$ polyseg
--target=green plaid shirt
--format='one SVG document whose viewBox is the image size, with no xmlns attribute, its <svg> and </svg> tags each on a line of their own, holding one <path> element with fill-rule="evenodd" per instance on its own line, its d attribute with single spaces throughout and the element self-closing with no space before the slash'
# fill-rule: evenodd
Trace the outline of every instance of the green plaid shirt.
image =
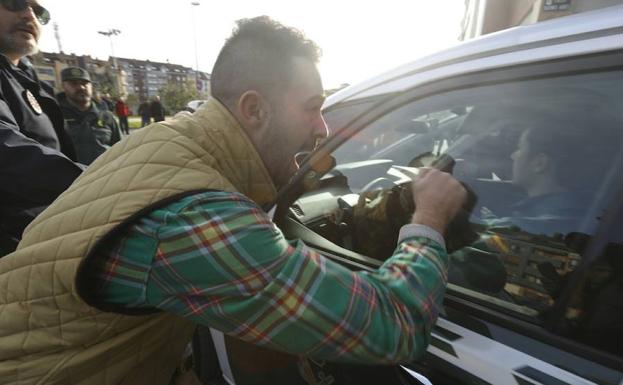
<svg viewBox="0 0 623 385">
<path fill-rule="evenodd" d="M 185 198 L 149 213 L 108 245 L 101 265 L 96 266 L 96 273 L 101 282 L 101 300 L 134 308 L 156 308 L 173 313 L 252 343 L 300 355 L 327 360 L 378 364 L 412 360 L 422 354 L 427 347 L 431 330 L 441 306 L 446 284 L 448 258 L 443 245 L 423 236 L 404 235 L 393 256 L 374 272 L 353 272 L 310 249 L 300 241 L 289 242 L 259 206 L 240 193 L 206 192 Z"/>
</svg>

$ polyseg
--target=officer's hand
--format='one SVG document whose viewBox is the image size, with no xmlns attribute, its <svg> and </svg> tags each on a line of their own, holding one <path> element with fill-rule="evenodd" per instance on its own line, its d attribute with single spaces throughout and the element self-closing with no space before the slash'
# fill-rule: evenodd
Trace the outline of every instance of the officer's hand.
<svg viewBox="0 0 623 385">
<path fill-rule="evenodd" d="M 412 185 L 414 201 L 416 209 L 412 219 L 412 223 L 425 225 L 432 228 L 442 234 L 444 234 L 447 226 L 464 204 L 467 198 L 467 193 L 464 187 L 455 179 L 449 174 L 435 169 L 421 168 L 418 177 Z"/>
</svg>

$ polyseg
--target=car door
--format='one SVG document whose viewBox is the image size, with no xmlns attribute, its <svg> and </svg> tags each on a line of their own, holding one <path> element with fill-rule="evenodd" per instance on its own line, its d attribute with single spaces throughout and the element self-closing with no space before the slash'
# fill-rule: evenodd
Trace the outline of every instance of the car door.
<svg viewBox="0 0 623 385">
<path fill-rule="evenodd" d="M 620 51 L 494 70 L 441 80 L 404 92 L 334 105 L 324 112 L 333 134 L 302 168 L 290 187 L 282 191 L 273 217 L 287 237 L 303 239 L 308 246 L 352 269 L 375 269 L 394 251 L 399 227 L 408 222 L 411 214 L 409 185 L 422 167 L 440 167 L 450 171 L 473 192 L 472 212 L 452 224 L 445 236 L 451 257 L 445 311 L 438 321 L 425 359 L 406 365 L 426 375 L 434 384 L 623 384 L 622 330 L 621 255 L 613 205 L 621 200 L 620 182 L 623 176 L 622 69 L 623 58 Z M 335 159 L 335 165 L 325 160 L 328 153 Z"/>
</svg>

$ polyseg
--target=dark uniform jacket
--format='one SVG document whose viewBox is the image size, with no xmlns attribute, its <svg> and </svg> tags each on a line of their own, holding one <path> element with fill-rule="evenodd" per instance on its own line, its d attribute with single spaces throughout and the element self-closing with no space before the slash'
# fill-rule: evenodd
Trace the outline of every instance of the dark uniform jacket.
<svg viewBox="0 0 623 385">
<path fill-rule="evenodd" d="M 5 56 L 0 55 L 0 256 L 4 255 L 15 248 L 26 225 L 72 183 L 75 178 L 82 172 L 83 167 L 73 162 L 75 154 L 72 144 L 64 131 L 62 113 L 53 95 L 52 88 L 40 82 L 29 62 L 24 59 L 16 67 Z"/>
<path fill-rule="evenodd" d="M 151 102 L 150 107 L 150 114 L 152 118 L 153 118 L 155 122 L 162 121 L 165 119 L 165 109 L 163 105 L 160 101 L 155 100 Z"/>
<path fill-rule="evenodd" d="M 60 93 L 57 98 L 62 110 L 65 121 L 65 128 L 75 147 L 78 161 L 84 164 L 90 164 L 100 155 L 121 138 L 121 134 L 119 125 L 115 119 L 113 113 L 107 110 L 102 110 L 97 107 L 95 103 L 91 103 L 91 107 L 86 111 L 81 111 L 69 103 L 64 93 Z"/>
</svg>

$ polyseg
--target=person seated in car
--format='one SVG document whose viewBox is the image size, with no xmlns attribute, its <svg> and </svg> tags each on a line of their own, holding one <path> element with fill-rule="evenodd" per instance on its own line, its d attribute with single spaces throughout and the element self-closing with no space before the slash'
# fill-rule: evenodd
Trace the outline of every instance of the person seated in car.
<svg viewBox="0 0 623 385">
<path fill-rule="evenodd" d="M 456 252 L 452 256 L 453 263 L 449 272 L 450 282 L 488 292 L 497 292 L 504 287 L 506 275 L 504 267 L 498 256 L 508 252 L 509 247 L 499 229 L 512 229 L 537 236 L 562 236 L 575 232 L 583 232 L 582 223 L 609 166 L 611 156 L 621 142 L 620 126 L 614 118 L 594 113 L 586 108 L 557 115 L 535 112 L 523 122 L 526 128 L 521 135 L 515 151 L 511 154 L 512 164 L 512 183 L 523 191 L 527 196 L 510 206 L 503 216 L 497 216 L 485 207 L 480 210 L 485 229 L 476 243 Z"/>
<path fill-rule="evenodd" d="M 541 235 L 565 234 L 581 230 L 581 222 L 608 167 L 612 155 L 621 141 L 614 140 L 620 136 L 615 119 L 604 116 L 597 116 L 587 111 L 568 112 L 564 114 L 534 113 L 525 123 L 527 129 L 521 134 L 516 150 L 511 154 L 512 164 L 512 183 L 523 191 L 527 196 L 509 207 L 508 211 L 497 216 L 484 208 L 481 212 L 484 222 L 490 227 L 516 227 L 524 232 Z"/>
</svg>

